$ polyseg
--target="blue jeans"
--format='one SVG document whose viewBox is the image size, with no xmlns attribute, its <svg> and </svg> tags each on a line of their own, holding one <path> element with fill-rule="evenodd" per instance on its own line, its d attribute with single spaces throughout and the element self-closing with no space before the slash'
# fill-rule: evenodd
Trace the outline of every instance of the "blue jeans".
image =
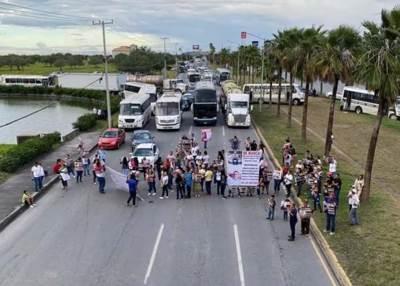
<svg viewBox="0 0 400 286">
<path fill-rule="evenodd" d="M 70 167 L 67 167 L 68 175 L 71 175 L 71 173 L 74 177 L 75 175 L 74 168 Z"/>
<path fill-rule="evenodd" d="M 42 188 L 42 183 L 43 177 L 35 177 L 33 178 L 34 184 L 35 192 L 39 192 Z"/>
<path fill-rule="evenodd" d="M 90 166 L 88 163 L 87 165 L 83 165 L 84 171 L 83 170 L 84 176 L 90 176 Z"/>
<path fill-rule="evenodd" d="M 104 177 L 97 177 L 97 179 L 99 186 L 99 192 L 101 193 L 105 193 L 105 192 L 104 188 L 105 190 L 106 181 Z"/>
<path fill-rule="evenodd" d="M 274 215 L 275 209 L 276 208 L 270 207 L 268 209 L 268 215 L 267 219 L 269 219 L 273 220 L 274 219 Z"/>
<path fill-rule="evenodd" d="M 329 232 L 333 232 L 334 234 L 335 230 L 336 222 L 335 223 L 336 217 L 336 215 L 332 214 L 326 214 L 326 230 Z"/>
<path fill-rule="evenodd" d="M 148 188 L 149 186 L 148 193 L 152 193 L 152 190 L 155 194 L 156 193 L 156 189 L 155 182 L 148 182 Z"/>
<path fill-rule="evenodd" d="M 356 225 L 359 224 L 357 212 L 357 208 L 352 208 L 350 211 L 350 217 L 351 223 L 352 225 Z"/>
<path fill-rule="evenodd" d="M 281 180 L 274 179 L 274 192 L 277 193 L 279 192 L 280 188 Z"/>
</svg>

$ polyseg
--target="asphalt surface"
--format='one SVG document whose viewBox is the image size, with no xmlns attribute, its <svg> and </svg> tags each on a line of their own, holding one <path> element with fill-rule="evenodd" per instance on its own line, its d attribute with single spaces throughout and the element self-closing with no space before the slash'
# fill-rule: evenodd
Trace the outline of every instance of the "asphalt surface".
<svg viewBox="0 0 400 286">
<path fill-rule="evenodd" d="M 288 242 L 289 224 L 282 220 L 282 213 L 277 206 L 276 220 L 272 222 L 265 220 L 264 200 L 253 197 L 232 198 L 224 200 L 214 195 L 176 201 L 174 191 L 168 199 L 160 200 L 158 196 L 149 198 L 146 194 L 147 190 L 145 183 L 140 182 L 140 195 L 145 199 L 135 208 L 125 206 L 128 193 L 115 189 L 111 180 L 107 179 L 106 194 L 100 194 L 90 178 L 84 177 L 84 183 L 79 185 L 72 182 L 69 192 L 63 192 L 58 184 L 41 200 L 36 208 L 30 209 L 0 234 L 0 285 L 50 285 L 162 285 L 166 286 L 207 285 L 213 286 L 222 285 L 333 285 L 312 245 L 311 238 L 298 235 L 295 242 Z M 194 133 L 199 139 L 201 127 L 192 127 L 191 112 L 185 112 L 183 126 L 179 132 L 156 132 L 153 120 L 145 127 L 153 132 L 162 155 L 175 148 L 178 138 L 184 134 Z M 243 141 L 247 136 L 257 138 L 253 129 L 227 129 L 220 118 L 218 125 L 212 128 L 212 136 L 208 149 L 211 158 L 216 157 L 217 151 L 224 148 L 228 151 L 228 139 L 236 135 Z M 128 143 L 116 151 L 107 151 L 107 164 L 118 170 L 121 156 L 131 151 Z M 297 234 L 301 230 L 298 223 Z"/>
</svg>

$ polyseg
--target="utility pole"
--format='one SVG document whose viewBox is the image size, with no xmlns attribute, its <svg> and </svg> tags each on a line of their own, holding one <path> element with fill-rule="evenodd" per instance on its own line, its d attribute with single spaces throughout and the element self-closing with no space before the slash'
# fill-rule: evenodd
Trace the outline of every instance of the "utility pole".
<svg viewBox="0 0 400 286">
<path fill-rule="evenodd" d="M 178 43 L 175 43 L 175 67 L 176 75 L 178 76 L 179 71 L 178 70 Z"/>
<path fill-rule="evenodd" d="M 161 37 L 161 38 L 164 42 L 164 66 L 163 75 L 163 79 L 166 79 L 167 77 L 167 71 L 166 56 L 166 40 L 169 38 L 165 37 Z"/>
<path fill-rule="evenodd" d="M 265 42 L 266 42 L 265 38 L 263 38 L 257 35 L 247 32 L 247 34 L 256 38 L 260 40 L 262 40 L 262 46 L 263 44 L 262 51 L 262 64 L 261 81 L 261 96 L 259 100 L 259 110 L 261 113 L 262 102 L 264 99 L 264 89 L 263 85 L 264 79 L 264 62 L 265 46 Z"/>
<path fill-rule="evenodd" d="M 108 125 L 108 129 L 112 127 L 111 106 L 110 99 L 109 84 L 108 77 L 108 63 L 106 45 L 105 25 L 109 25 L 114 23 L 113 20 L 107 21 L 107 22 L 103 20 L 102 21 L 98 20 L 100 21 L 93 21 L 92 24 L 95 25 L 100 25 L 102 26 L 103 44 L 104 57 L 105 71 L 105 76 L 106 94 L 107 114 Z"/>
</svg>

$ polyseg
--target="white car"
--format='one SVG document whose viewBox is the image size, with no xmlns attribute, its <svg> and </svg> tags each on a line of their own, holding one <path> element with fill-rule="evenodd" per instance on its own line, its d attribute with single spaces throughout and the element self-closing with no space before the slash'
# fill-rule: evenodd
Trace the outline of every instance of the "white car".
<svg viewBox="0 0 400 286">
<path fill-rule="evenodd" d="M 341 93 L 337 92 L 336 95 L 336 100 L 341 101 L 343 97 L 343 95 Z M 327 93 L 327 95 L 330 99 L 332 96 L 333 92 L 331 91 Z"/>
<path fill-rule="evenodd" d="M 131 156 L 133 157 L 137 157 L 139 164 L 139 169 L 142 169 L 142 161 L 145 157 L 148 160 L 150 165 L 154 166 L 155 161 L 156 161 L 159 156 L 159 150 L 155 143 L 143 143 L 142 144 L 138 144 L 135 148 Z"/>
</svg>

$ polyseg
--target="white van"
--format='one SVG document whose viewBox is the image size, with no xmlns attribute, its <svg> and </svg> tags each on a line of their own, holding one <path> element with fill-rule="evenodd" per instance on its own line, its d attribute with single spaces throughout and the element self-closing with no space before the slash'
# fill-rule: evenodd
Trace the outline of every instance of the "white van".
<svg viewBox="0 0 400 286">
<path fill-rule="evenodd" d="M 346 86 L 343 90 L 343 96 L 341 101 L 340 110 L 347 111 L 354 111 L 358 114 L 366 113 L 368 114 L 377 115 L 379 106 L 378 97 L 379 96 L 375 96 L 373 91 L 370 91 L 356 87 L 352 86 Z"/>
<path fill-rule="evenodd" d="M 132 95 L 126 98 L 120 102 L 120 113 L 118 119 L 118 128 L 128 129 L 139 128 L 143 128 L 149 121 L 151 117 L 151 104 L 150 95 L 145 93 L 141 93 L 136 95 Z"/>
<path fill-rule="evenodd" d="M 181 126 L 182 115 L 181 106 L 181 94 L 173 92 L 167 92 L 162 95 L 156 102 L 155 116 L 156 128 L 159 130 L 170 129 L 174 129 L 179 130 Z"/>
<path fill-rule="evenodd" d="M 250 102 L 249 101 L 249 94 L 241 93 L 231 93 L 227 95 L 227 104 L 225 108 L 226 110 L 226 122 L 227 126 L 231 127 L 235 126 L 250 127 L 251 123 L 251 119 L 249 111 Z"/>
<path fill-rule="evenodd" d="M 243 93 L 251 94 L 249 93 L 252 92 L 252 95 L 250 99 L 251 102 L 259 102 L 260 98 L 263 103 L 269 102 L 270 90 L 270 86 L 269 82 L 264 84 L 243 84 Z M 298 84 L 292 84 L 292 102 L 295 106 L 304 103 L 304 98 L 305 96 Z M 288 97 L 290 89 L 290 83 L 281 83 L 281 103 L 286 103 Z M 279 87 L 279 83 L 272 83 L 272 97 L 271 99 L 273 103 L 277 103 L 278 101 Z"/>
</svg>

